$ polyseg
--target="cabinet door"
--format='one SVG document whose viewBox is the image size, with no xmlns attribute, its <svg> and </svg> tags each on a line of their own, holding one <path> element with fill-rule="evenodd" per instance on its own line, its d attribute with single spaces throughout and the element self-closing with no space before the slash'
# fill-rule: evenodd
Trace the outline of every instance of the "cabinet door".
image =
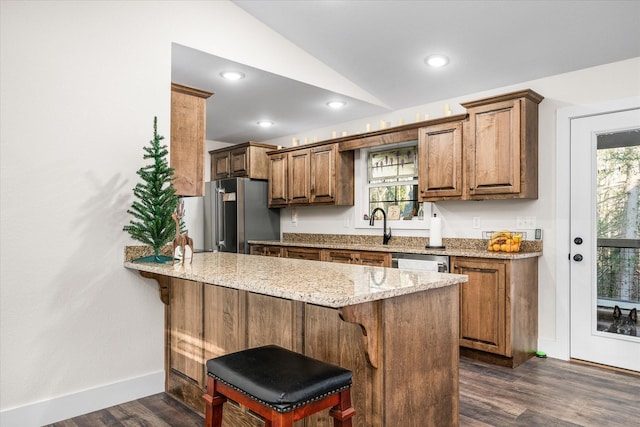
<svg viewBox="0 0 640 427">
<path fill-rule="evenodd" d="M 356 254 L 358 264 L 374 266 L 387 267 L 391 267 L 391 253 L 379 252 L 371 252 L 363 251 Z"/>
<path fill-rule="evenodd" d="M 310 149 L 310 203 L 333 203 L 335 199 L 336 181 L 336 170 L 335 170 L 337 146 L 333 144 Z"/>
<path fill-rule="evenodd" d="M 520 120 L 521 115 L 520 110 L 521 100 L 515 99 L 469 109 L 469 143 L 467 160 L 468 164 L 469 193 L 471 197 L 476 196 L 498 194 L 516 194 L 520 192 L 521 177 L 520 170 L 521 155 Z"/>
<path fill-rule="evenodd" d="M 211 180 L 228 178 L 230 175 L 230 159 L 229 152 L 222 152 L 220 153 L 214 153 L 211 157 Z"/>
<path fill-rule="evenodd" d="M 309 148 L 288 153 L 288 202 L 291 204 L 308 204 L 310 200 L 310 153 Z"/>
<path fill-rule="evenodd" d="M 238 177 L 244 177 L 249 175 L 249 148 L 241 148 L 243 149 L 234 150 L 230 152 L 230 172 L 231 176 Z"/>
<path fill-rule="evenodd" d="M 462 153 L 463 143 L 463 124 L 458 122 L 430 126 L 419 130 L 419 184 L 420 192 L 419 196 L 421 201 L 431 201 L 462 197 L 463 161 Z"/>
<path fill-rule="evenodd" d="M 174 170 L 175 179 L 173 183 L 177 196 L 204 196 L 204 167 L 206 115 L 206 99 L 213 94 L 178 84 L 171 84 L 171 112 L 170 165 Z"/>
<path fill-rule="evenodd" d="M 508 337 L 508 319 L 506 307 L 506 262 L 502 260 L 476 260 L 453 257 L 452 262 L 454 273 L 468 275 L 468 282 L 460 284 L 460 345 L 466 347 L 503 355 L 510 356 Z"/>
<path fill-rule="evenodd" d="M 203 283 L 176 278 L 172 278 L 171 282 L 169 307 L 170 325 L 170 332 L 169 367 L 189 378 L 200 387 L 204 387 L 205 380 L 204 375 L 203 313 Z"/>
<path fill-rule="evenodd" d="M 284 247 L 284 257 L 289 258 L 311 260 L 321 260 L 321 249 L 311 248 L 289 247 Z"/>
<path fill-rule="evenodd" d="M 268 203 L 269 207 L 285 206 L 287 203 L 287 186 L 288 182 L 287 177 L 288 161 L 288 157 L 286 153 L 282 153 L 269 156 L 268 198 Z"/>
<path fill-rule="evenodd" d="M 352 251 L 336 250 L 324 250 L 323 256 L 323 260 L 329 262 L 337 262 L 342 263 L 353 264 L 357 262 L 356 258 L 354 256 Z"/>
<path fill-rule="evenodd" d="M 250 254 L 253 255 L 269 256 L 276 257 L 281 257 L 283 250 L 280 246 L 266 245 L 253 245 L 253 243 L 250 247 Z"/>
</svg>

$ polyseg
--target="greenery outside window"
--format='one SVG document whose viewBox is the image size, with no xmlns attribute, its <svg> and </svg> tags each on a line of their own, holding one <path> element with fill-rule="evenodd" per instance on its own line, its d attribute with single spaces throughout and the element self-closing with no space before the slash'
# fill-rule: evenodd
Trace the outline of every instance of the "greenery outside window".
<svg viewBox="0 0 640 427">
<path fill-rule="evenodd" d="M 411 216 L 412 211 L 415 215 L 418 210 L 418 154 L 417 141 L 400 145 L 394 145 L 392 149 L 388 146 L 380 150 L 369 150 L 366 155 L 366 167 L 367 171 L 366 192 L 367 197 L 366 204 L 369 213 L 379 206 L 389 215 L 390 206 L 399 206 L 400 214 L 399 220 Z"/>
</svg>

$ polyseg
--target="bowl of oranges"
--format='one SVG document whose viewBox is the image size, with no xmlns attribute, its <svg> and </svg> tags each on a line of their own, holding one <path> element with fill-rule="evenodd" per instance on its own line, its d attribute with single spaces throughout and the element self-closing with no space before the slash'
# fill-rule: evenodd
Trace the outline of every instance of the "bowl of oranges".
<svg viewBox="0 0 640 427">
<path fill-rule="evenodd" d="M 521 244 L 523 237 L 522 233 L 512 232 L 504 230 L 503 231 L 493 232 L 489 240 L 487 249 L 491 251 L 512 253 L 519 252 Z"/>
</svg>

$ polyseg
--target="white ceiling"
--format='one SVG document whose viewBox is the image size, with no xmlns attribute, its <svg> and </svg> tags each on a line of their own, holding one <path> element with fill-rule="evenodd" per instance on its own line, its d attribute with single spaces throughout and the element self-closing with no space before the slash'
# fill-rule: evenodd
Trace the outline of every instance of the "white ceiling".
<svg viewBox="0 0 640 427">
<path fill-rule="evenodd" d="M 172 48 L 172 81 L 216 92 L 208 102 L 207 139 L 235 143 L 251 140 L 261 141 L 396 110 L 640 56 L 640 1 L 580 1 L 576 0 L 530 1 L 396 1 L 232 0 L 236 5 L 365 91 L 380 102 L 374 104 L 342 95 L 178 45 Z M 430 69 L 424 65 L 424 57 L 438 53 L 450 57 L 449 65 L 441 69 Z M 244 80 L 230 84 L 219 79 L 218 72 L 230 68 L 241 69 L 247 76 Z M 347 108 L 337 112 L 326 109 L 325 102 L 339 97 L 347 101 Z M 277 125 L 266 131 L 256 126 L 256 121 L 264 118 L 272 119 Z"/>
</svg>

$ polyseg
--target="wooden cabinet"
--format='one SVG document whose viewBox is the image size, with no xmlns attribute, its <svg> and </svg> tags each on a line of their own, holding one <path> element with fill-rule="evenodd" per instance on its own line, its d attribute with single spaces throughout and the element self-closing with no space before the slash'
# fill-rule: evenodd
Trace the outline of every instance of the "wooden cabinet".
<svg viewBox="0 0 640 427">
<path fill-rule="evenodd" d="M 277 257 L 283 257 L 283 248 L 279 246 L 267 245 L 258 245 L 250 244 L 250 255 L 257 255 Z"/>
<path fill-rule="evenodd" d="M 463 195 L 463 121 L 444 123 L 419 129 L 419 144 L 418 148 L 419 156 L 419 197 L 421 201 L 428 201 L 454 199 L 460 199 Z"/>
<path fill-rule="evenodd" d="M 284 246 L 256 244 L 250 244 L 250 254 L 254 255 L 275 256 L 280 256 L 290 258 L 313 260 L 354 264 L 388 267 L 392 267 L 392 254 L 388 252 L 368 251 L 361 251 L 330 249 L 322 249 L 299 246 Z"/>
<path fill-rule="evenodd" d="M 321 260 L 321 250 L 314 248 L 290 247 L 283 247 L 284 257 L 289 258 L 311 260 Z"/>
<path fill-rule="evenodd" d="M 287 193 L 288 161 L 288 153 L 276 153 L 278 154 L 269 155 L 268 183 L 268 207 L 283 207 L 287 205 Z"/>
<path fill-rule="evenodd" d="M 317 205 L 353 205 L 354 198 L 353 151 L 339 152 L 337 144 L 324 144 L 305 148 L 289 149 L 269 154 L 269 207 L 275 207 Z"/>
<path fill-rule="evenodd" d="M 544 97 L 531 90 L 522 91 L 462 104 L 469 112 L 469 132 L 465 139 L 466 184 L 469 199 L 538 198 L 538 105 Z"/>
<path fill-rule="evenodd" d="M 460 284 L 460 338 L 461 354 L 490 362 L 512 367 L 517 366 L 534 355 L 537 347 L 537 328 L 538 324 L 537 313 L 537 258 L 514 259 L 510 260 L 460 257 L 451 257 L 451 264 L 453 268 L 452 273 L 468 275 L 468 282 Z"/>
<path fill-rule="evenodd" d="M 332 249 L 325 249 L 323 252 L 323 261 L 375 266 L 386 267 L 391 267 L 392 263 L 391 258 L 391 253 L 384 252 L 368 251 L 335 250 Z"/>
<path fill-rule="evenodd" d="M 251 142 L 237 145 L 232 147 L 215 150 L 210 151 L 211 161 L 211 180 L 233 177 L 246 177 L 254 179 L 268 179 L 269 172 L 267 152 L 277 150 L 276 146 Z"/>
<path fill-rule="evenodd" d="M 310 151 L 306 149 L 288 152 L 288 157 L 287 198 L 287 203 L 292 205 L 301 204 L 308 204 L 310 201 Z"/>
<path fill-rule="evenodd" d="M 175 181 L 172 183 L 178 196 L 204 196 L 204 159 L 206 131 L 206 99 L 213 95 L 212 93 L 189 87 L 172 83 L 171 88 L 171 126 L 170 149 L 170 165 L 174 170 Z"/>
</svg>

